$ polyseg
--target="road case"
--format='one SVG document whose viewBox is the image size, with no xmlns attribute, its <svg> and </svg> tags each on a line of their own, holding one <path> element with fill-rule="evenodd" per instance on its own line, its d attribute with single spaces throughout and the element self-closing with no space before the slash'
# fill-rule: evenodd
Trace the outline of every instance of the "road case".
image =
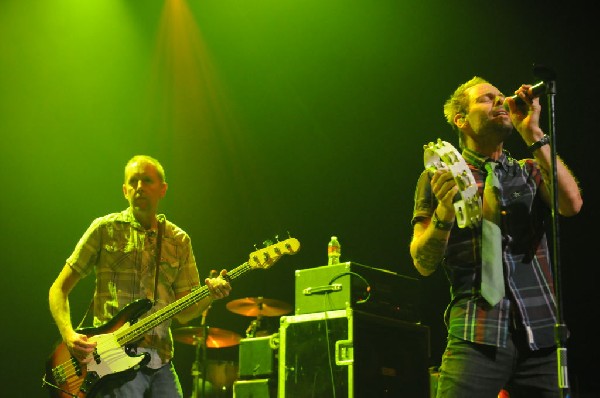
<svg viewBox="0 0 600 398">
<path fill-rule="evenodd" d="M 242 380 L 235 381 L 233 385 L 233 398 L 277 398 L 277 392 L 276 383 L 273 379 L 265 378 L 264 379 Z"/>
<path fill-rule="evenodd" d="M 392 397 L 429 398 L 429 328 L 420 324 L 397 320 L 355 310 L 349 307 L 344 310 L 340 310 L 281 317 L 278 382 L 278 398 L 367 398 Z"/>
</svg>

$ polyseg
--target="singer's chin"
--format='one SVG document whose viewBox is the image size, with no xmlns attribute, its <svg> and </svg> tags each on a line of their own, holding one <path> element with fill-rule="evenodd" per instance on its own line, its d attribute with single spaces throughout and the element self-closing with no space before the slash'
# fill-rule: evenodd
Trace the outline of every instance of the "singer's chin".
<svg viewBox="0 0 600 398">
<path fill-rule="evenodd" d="M 496 135 L 502 138 L 506 138 L 511 134 L 514 127 L 511 122 L 510 118 L 497 116 L 497 117 L 488 120 L 482 128 L 481 131 L 487 132 L 487 134 Z"/>
<path fill-rule="evenodd" d="M 511 120 L 509 115 L 499 115 L 496 119 L 496 120 L 498 124 L 498 129 L 507 135 L 510 135 L 514 127 Z"/>
</svg>

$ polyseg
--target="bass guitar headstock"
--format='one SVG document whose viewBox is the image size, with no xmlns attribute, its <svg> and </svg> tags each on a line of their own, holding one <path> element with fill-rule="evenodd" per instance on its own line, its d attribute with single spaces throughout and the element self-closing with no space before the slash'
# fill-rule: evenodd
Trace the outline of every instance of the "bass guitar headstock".
<svg viewBox="0 0 600 398">
<path fill-rule="evenodd" d="M 268 246 L 257 250 L 250 254 L 248 262 L 251 268 L 260 268 L 265 269 L 269 268 L 282 257 L 285 255 L 294 255 L 300 248 L 300 242 L 295 238 L 288 238 L 288 239 L 274 243 L 268 241 L 264 243 Z"/>
</svg>

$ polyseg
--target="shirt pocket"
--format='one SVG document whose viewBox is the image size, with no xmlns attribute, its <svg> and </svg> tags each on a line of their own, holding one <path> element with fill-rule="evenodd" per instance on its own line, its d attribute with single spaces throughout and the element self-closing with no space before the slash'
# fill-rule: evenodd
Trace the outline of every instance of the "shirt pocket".
<svg viewBox="0 0 600 398">
<path fill-rule="evenodd" d="M 135 247 L 126 236 L 121 236 L 122 239 L 116 238 L 110 239 L 103 244 L 102 249 L 102 254 L 103 258 L 100 264 L 104 264 L 112 271 L 133 268 L 135 264 L 136 252 Z"/>
<path fill-rule="evenodd" d="M 162 275 L 167 283 L 171 286 L 174 282 L 178 274 L 179 270 L 179 261 L 170 262 L 164 257 L 161 256 L 161 260 L 160 269 Z"/>
<path fill-rule="evenodd" d="M 160 267 L 161 273 L 169 285 L 172 285 L 176 279 L 178 275 L 180 267 L 180 262 L 177 256 L 178 251 L 178 247 L 172 239 L 166 238 L 163 241 L 161 251 L 161 258 Z"/>
<path fill-rule="evenodd" d="M 528 253 L 531 249 L 533 243 L 539 239 L 539 231 L 538 227 L 544 227 L 539 225 L 534 211 L 535 203 L 540 198 L 536 196 L 537 192 L 534 186 L 530 185 L 524 185 L 511 191 L 506 196 L 506 201 L 501 218 L 501 226 L 505 243 L 510 252 L 514 255 Z"/>
</svg>

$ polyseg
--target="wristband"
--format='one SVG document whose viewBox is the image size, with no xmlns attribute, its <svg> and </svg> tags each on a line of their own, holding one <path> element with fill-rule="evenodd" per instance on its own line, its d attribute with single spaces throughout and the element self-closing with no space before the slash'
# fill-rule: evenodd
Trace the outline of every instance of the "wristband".
<svg viewBox="0 0 600 398">
<path fill-rule="evenodd" d="M 434 212 L 432 216 L 432 221 L 434 224 L 434 228 L 442 230 L 447 231 L 451 230 L 454 224 L 454 222 L 447 222 L 439 220 L 435 211 Z"/>
<path fill-rule="evenodd" d="M 539 140 L 530 145 L 528 148 L 529 151 L 532 152 L 540 148 L 545 145 L 549 144 L 550 140 L 550 138 L 548 135 L 544 134 L 544 136 Z"/>
</svg>

